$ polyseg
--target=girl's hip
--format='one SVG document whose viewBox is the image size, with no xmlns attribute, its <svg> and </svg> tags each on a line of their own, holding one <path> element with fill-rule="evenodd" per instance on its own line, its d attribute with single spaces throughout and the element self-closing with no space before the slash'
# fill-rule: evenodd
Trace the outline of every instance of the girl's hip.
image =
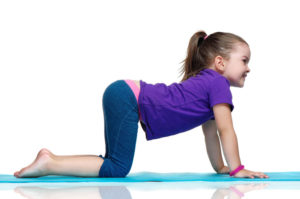
<svg viewBox="0 0 300 199">
<path fill-rule="evenodd" d="M 106 88 L 104 92 L 102 102 L 103 100 L 103 109 L 108 110 L 113 110 L 117 112 L 119 112 L 128 109 L 132 110 L 133 109 L 135 110 L 137 114 L 139 114 L 138 103 L 138 98 L 139 90 L 137 91 L 138 90 L 133 91 L 131 87 L 127 82 L 126 80 L 117 80 L 112 83 Z M 128 82 L 130 82 L 130 84 L 132 80 L 129 80 Z"/>
</svg>

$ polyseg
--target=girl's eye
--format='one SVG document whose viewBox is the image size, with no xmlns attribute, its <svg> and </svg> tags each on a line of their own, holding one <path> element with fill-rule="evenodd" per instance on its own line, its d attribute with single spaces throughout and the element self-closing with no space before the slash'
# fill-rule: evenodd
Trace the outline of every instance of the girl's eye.
<svg viewBox="0 0 300 199">
<path fill-rule="evenodd" d="M 244 63 L 248 62 L 246 61 L 248 60 L 243 60 Z"/>
</svg>

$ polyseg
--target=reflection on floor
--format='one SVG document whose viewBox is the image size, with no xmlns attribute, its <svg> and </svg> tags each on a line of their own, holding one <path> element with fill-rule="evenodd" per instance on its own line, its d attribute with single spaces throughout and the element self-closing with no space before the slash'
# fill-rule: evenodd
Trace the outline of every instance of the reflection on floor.
<svg viewBox="0 0 300 199">
<path fill-rule="evenodd" d="M 256 182 L 252 183 L 246 182 L 162 182 L 147 182 L 143 183 L 42 183 L 2 184 L 0 188 L 0 199 L 2 190 L 10 190 L 25 198 L 34 199 L 42 199 L 49 198 L 53 199 L 82 198 L 122 199 L 133 199 L 131 192 L 138 191 L 144 194 L 143 198 L 147 198 L 148 193 L 161 190 L 176 191 L 180 190 L 187 192 L 193 190 L 214 190 L 211 195 L 211 198 L 217 199 L 226 197 L 231 198 L 240 198 L 244 196 L 249 192 L 254 192 L 258 190 L 295 190 L 299 194 L 298 190 L 300 190 L 300 182 Z"/>
</svg>

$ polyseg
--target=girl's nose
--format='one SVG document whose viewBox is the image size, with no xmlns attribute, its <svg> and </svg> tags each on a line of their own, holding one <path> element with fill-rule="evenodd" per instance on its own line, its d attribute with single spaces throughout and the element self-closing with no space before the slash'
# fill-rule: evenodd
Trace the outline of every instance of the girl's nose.
<svg viewBox="0 0 300 199">
<path fill-rule="evenodd" d="M 247 68 L 247 73 L 249 73 L 250 72 L 250 68 L 248 66 Z"/>
</svg>

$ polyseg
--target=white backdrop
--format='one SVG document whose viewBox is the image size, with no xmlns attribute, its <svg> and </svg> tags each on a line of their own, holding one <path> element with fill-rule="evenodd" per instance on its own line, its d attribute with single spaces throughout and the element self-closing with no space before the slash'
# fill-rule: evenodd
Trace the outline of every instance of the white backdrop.
<svg viewBox="0 0 300 199">
<path fill-rule="evenodd" d="M 300 33 L 298 22 L 300 15 L 296 1 L 241 1 L 191 0 L 177 1 L 171 0 L 131 1 L 88 1 L 60 0 L 44 1 L 36 0 L 20 1 L 0 1 L 0 152 L 1 158 L 0 173 L 10 174 L 32 162 L 41 148 L 48 148 L 54 153 L 60 155 L 89 154 L 104 154 L 104 128 L 102 106 L 102 96 L 105 89 L 112 82 L 119 79 L 141 79 L 149 83 L 164 83 L 169 84 L 180 81 L 179 71 L 181 66 L 180 62 L 185 58 L 189 39 L 197 30 L 204 30 L 209 34 L 218 31 L 231 32 L 241 36 L 249 43 L 252 55 L 249 64 L 251 71 L 246 80 L 245 88 L 231 88 L 235 109 L 232 114 L 235 129 L 238 137 L 241 160 L 247 169 L 259 171 L 300 171 L 300 161 L 298 157 L 299 145 L 299 97 L 298 92 L 300 66 L 298 62 L 299 55 Z M 134 161 L 131 172 L 145 171 L 162 172 L 214 172 L 208 159 L 201 127 L 173 136 L 147 142 L 140 123 Z"/>
</svg>

